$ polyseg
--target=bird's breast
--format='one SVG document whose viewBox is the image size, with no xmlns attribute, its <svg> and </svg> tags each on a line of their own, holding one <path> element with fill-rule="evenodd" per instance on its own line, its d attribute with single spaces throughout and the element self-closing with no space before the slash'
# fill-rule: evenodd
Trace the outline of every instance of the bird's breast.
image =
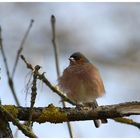
<svg viewBox="0 0 140 140">
<path fill-rule="evenodd" d="M 102 88 L 100 82 L 102 82 L 100 78 L 100 75 L 93 75 L 97 73 L 96 72 L 92 72 L 93 70 L 91 68 L 79 66 L 70 66 L 64 70 L 62 77 L 59 78 L 59 85 L 62 91 L 65 92 L 70 99 L 78 103 L 83 102 L 81 103 L 88 102 L 93 102 L 97 97 L 101 96 L 102 93 L 99 92 L 103 92 L 99 89 Z"/>
</svg>

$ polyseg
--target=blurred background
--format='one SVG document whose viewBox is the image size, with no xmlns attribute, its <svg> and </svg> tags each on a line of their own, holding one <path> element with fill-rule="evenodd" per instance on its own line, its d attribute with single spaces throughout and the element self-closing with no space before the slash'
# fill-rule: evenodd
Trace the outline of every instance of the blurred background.
<svg viewBox="0 0 140 140">
<path fill-rule="evenodd" d="M 10 71 L 12 71 L 17 51 L 31 19 L 35 20 L 34 24 L 24 45 L 24 49 L 22 53 L 31 64 L 35 65 L 37 64 L 42 66 L 42 71 L 45 71 L 48 78 L 55 86 L 57 83 L 57 78 L 54 55 L 52 43 L 51 41 L 52 37 L 50 18 L 53 13 L 56 17 L 57 43 L 59 47 L 60 55 L 60 63 L 61 75 L 64 68 L 69 65 L 68 58 L 74 51 L 79 51 L 85 54 L 90 60 L 93 63 L 99 68 L 106 90 L 106 95 L 98 100 L 99 105 L 115 104 L 123 102 L 134 101 L 140 101 L 140 30 L 140 3 L 0 3 L 0 24 L 2 28 L 3 39 L 3 43 Z M 140 137 L 140 131 L 135 127 L 123 124 L 117 123 L 112 120 L 108 120 L 108 124 L 103 125 L 98 129 L 95 128 L 92 121 L 86 121 L 72 122 L 71 124 L 73 129 L 74 137 L 81 137 L 79 138 L 92 137 L 100 138 L 111 137 Z M 21 105 L 26 106 L 30 106 L 30 89 L 27 93 L 26 86 L 30 77 L 30 70 L 28 70 L 22 60 L 20 58 L 14 79 L 16 92 Z M 33 130 L 38 137 L 48 137 L 52 138 L 59 137 L 65 138 L 69 137 L 66 123 L 60 124 L 54 124 L 48 123 L 42 124 L 34 123 Z M 57 106 L 61 106 L 60 98 L 41 82 L 38 82 L 38 93 L 35 106 L 48 106 L 48 104 L 52 103 Z M 16 104 L 7 83 L 7 77 L 2 57 L 0 53 L 0 66 L 1 70 L 0 74 L 1 78 L 0 83 L 0 87 L 1 91 L 0 96 L 3 104 Z M 140 122 L 139 116 L 131 116 L 135 121 Z M 16 133 L 16 127 L 11 124 L 12 132 Z M 17 137 L 25 137 L 19 130 Z"/>
</svg>

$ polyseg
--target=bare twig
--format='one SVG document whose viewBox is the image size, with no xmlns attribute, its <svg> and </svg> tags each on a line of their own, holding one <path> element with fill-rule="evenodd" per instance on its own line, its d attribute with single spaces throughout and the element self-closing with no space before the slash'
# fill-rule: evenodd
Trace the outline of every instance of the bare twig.
<svg viewBox="0 0 140 140">
<path fill-rule="evenodd" d="M 23 40 L 22 40 L 18 51 L 17 54 L 15 61 L 15 62 L 12 73 L 12 78 L 13 78 L 15 73 L 18 62 L 20 55 L 23 49 L 24 44 L 26 40 L 31 29 L 34 22 L 33 18 L 30 22 L 29 26 L 23 38 Z"/>
<path fill-rule="evenodd" d="M 88 120 L 105 119 L 115 119 L 119 117 L 123 117 L 133 115 L 140 115 L 140 102 L 128 102 L 124 103 L 111 105 L 99 106 L 95 109 L 90 108 L 86 107 L 76 108 L 64 108 L 56 107 L 52 105 L 50 105 L 47 107 L 39 107 L 33 108 L 33 112 L 32 121 L 40 123 L 50 122 L 53 123 L 59 123 L 73 121 L 83 121 Z M 30 109 L 29 107 L 24 107 L 8 106 L 7 107 L 6 105 L 2 107 L 5 108 L 11 115 L 15 115 L 17 116 L 19 120 L 23 120 L 25 121 L 29 119 Z M 139 125 L 140 125 L 139 123 L 135 122 L 135 124 L 133 123 L 126 123 L 126 121 L 129 121 L 123 118 L 122 118 L 123 119 L 122 123 L 128 124 L 133 126 Z M 11 121 L 10 118 L 6 118 L 10 121 Z M 15 111 L 12 110 L 17 110 Z M 16 114 L 14 113 L 17 112 Z"/>
<path fill-rule="evenodd" d="M 2 55 L 4 62 L 7 74 L 8 78 L 10 77 L 10 74 L 7 62 L 6 56 L 4 51 L 3 46 L 2 33 L 2 28 L 0 26 L 0 43 L 1 49 L 0 47 Z"/>
<path fill-rule="evenodd" d="M 60 75 L 59 61 L 59 49 L 56 44 L 56 31 L 55 27 L 56 19 L 54 15 L 52 15 L 51 18 L 52 32 L 52 42 L 54 50 L 55 58 L 56 70 L 58 78 Z"/>
<path fill-rule="evenodd" d="M 0 109 L 1 111 L 5 116 L 6 117 L 11 120 L 13 124 L 17 126 L 26 136 L 33 138 L 37 138 L 37 137 L 32 131 L 29 127 L 26 126 L 19 123 L 18 119 L 14 117 L 14 113 L 13 115 L 6 110 L 2 105 L 0 105 Z"/>
<path fill-rule="evenodd" d="M 0 26 L 0 47 L 1 51 L 5 66 L 6 72 L 7 72 L 8 82 L 11 90 L 14 98 L 17 105 L 20 106 L 20 104 L 17 97 L 15 90 L 13 81 L 10 75 L 10 74 L 7 61 L 3 46 L 2 39 L 2 30 Z"/>
<path fill-rule="evenodd" d="M 56 27 L 55 29 L 56 25 L 55 27 L 56 19 L 54 15 L 52 15 L 51 18 L 52 32 L 52 42 L 54 50 L 55 57 L 55 61 L 57 74 L 57 78 L 61 77 L 60 76 L 59 60 L 59 49 L 56 44 Z M 71 138 L 73 138 L 72 129 L 70 123 L 71 122 L 67 122 L 67 124 L 69 132 Z M 66 107 L 66 105 L 64 101 L 62 99 L 62 103 L 63 107 Z"/>
<path fill-rule="evenodd" d="M 42 75 L 40 72 L 36 72 L 36 75 L 39 77 L 37 78 L 44 82 L 45 85 L 47 86 L 54 92 L 61 97 L 62 97 L 63 100 L 73 105 L 77 105 L 76 104 L 63 94 L 64 93 L 57 88 L 58 87 L 53 86 L 45 76 L 43 72 Z M 28 62 L 27 61 L 23 55 L 21 55 L 21 58 L 25 63 L 28 69 L 32 70 L 32 73 L 34 73 L 34 67 L 32 66 L 33 65 Z"/>
</svg>

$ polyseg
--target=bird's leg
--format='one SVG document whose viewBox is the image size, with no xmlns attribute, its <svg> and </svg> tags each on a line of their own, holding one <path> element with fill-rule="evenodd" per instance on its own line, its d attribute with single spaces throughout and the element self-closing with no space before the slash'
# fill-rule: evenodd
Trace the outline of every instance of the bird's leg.
<svg viewBox="0 0 140 140">
<path fill-rule="evenodd" d="M 61 98 L 59 102 L 60 103 L 67 101 L 66 100 L 62 98 Z"/>
<path fill-rule="evenodd" d="M 78 110 L 82 110 L 81 109 L 84 105 L 82 103 L 78 103 L 76 100 L 76 107 Z"/>
</svg>

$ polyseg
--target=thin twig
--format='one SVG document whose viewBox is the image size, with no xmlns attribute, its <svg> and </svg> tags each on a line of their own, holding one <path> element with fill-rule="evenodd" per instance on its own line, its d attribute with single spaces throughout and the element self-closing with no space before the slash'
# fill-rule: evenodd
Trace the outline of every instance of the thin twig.
<svg viewBox="0 0 140 140">
<path fill-rule="evenodd" d="M 61 76 L 60 75 L 59 61 L 59 49 L 56 44 L 56 28 L 55 27 L 56 19 L 54 15 L 52 15 L 51 18 L 52 32 L 52 42 L 54 50 L 55 57 L 55 61 L 56 67 L 57 77 Z"/>
<path fill-rule="evenodd" d="M 13 78 L 15 73 L 18 62 L 19 58 L 24 46 L 26 40 L 33 25 L 34 21 L 33 18 L 30 22 L 29 26 L 24 36 L 22 41 L 21 42 L 19 49 L 17 52 L 17 56 L 16 57 L 15 62 L 12 73 L 12 78 Z"/>
<path fill-rule="evenodd" d="M 17 97 L 15 90 L 13 81 L 10 75 L 10 74 L 7 61 L 3 46 L 2 37 L 2 30 L 0 26 L 0 47 L 3 59 L 5 66 L 6 71 L 8 79 L 8 82 L 11 90 L 14 98 L 17 105 L 20 106 L 20 104 Z"/>
<path fill-rule="evenodd" d="M 46 77 L 45 76 L 43 71 L 42 75 L 39 71 L 37 73 L 36 71 L 36 75 L 39 77 L 37 78 L 44 82 L 45 85 L 47 86 L 54 92 L 61 97 L 62 97 L 63 100 L 73 105 L 77 105 L 67 97 L 65 96 L 63 92 L 58 89 L 57 87 L 52 85 Z M 34 67 L 32 66 L 33 65 L 28 62 L 27 61 L 23 55 L 21 55 L 21 58 L 25 63 L 28 69 L 29 69 L 33 72 L 31 73 L 34 73 Z"/>
<path fill-rule="evenodd" d="M 2 34 L 2 28 L 0 26 L 0 41 L 1 51 L 3 58 L 6 70 L 8 78 L 10 77 L 10 74 L 8 66 L 6 57 L 3 47 Z"/>
<path fill-rule="evenodd" d="M 54 50 L 55 58 L 56 70 L 57 74 L 57 78 L 61 77 L 60 76 L 59 60 L 59 49 L 56 44 L 56 27 L 55 29 L 56 25 L 55 27 L 56 19 L 54 15 L 52 15 L 51 18 L 52 32 L 52 42 Z M 70 122 L 67 122 L 67 124 L 69 132 L 71 138 L 73 138 L 72 130 Z M 62 103 L 63 107 L 66 107 L 66 105 L 64 101 L 62 99 Z"/>
<path fill-rule="evenodd" d="M 20 130 L 27 136 L 33 138 L 37 138 L 37 137 L 32 131 L 30 128 L 24 125 L 20 124 L 18 119 L 17 119 L 10 113 L 1 105 L 0 104 L 0 109 L 3 114 L 5 114 L 5 117 L 7 117 L 11 120 L 13 124 L 17 126 L 19 129 Z"/>
</svg>

